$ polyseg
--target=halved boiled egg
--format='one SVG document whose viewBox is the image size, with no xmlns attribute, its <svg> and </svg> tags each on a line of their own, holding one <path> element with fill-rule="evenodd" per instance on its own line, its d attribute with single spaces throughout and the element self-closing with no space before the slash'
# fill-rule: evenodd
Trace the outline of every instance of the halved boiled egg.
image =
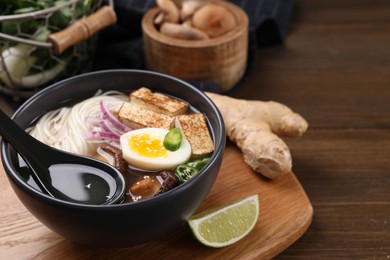
<svg viewBox="0 0 390 260">
<path fill-rule="evenodd" d="M 188 141 L 184 137 L 179 148 L 174 152 L 166 149 L 163 144 L 164 138 L 168 131 L 168 130 L 157 128 L 142 128 L 125 133 L 120 138 L 120 142 L 124 159 L 131 165 L 140 168 L 147 170 L 165 170 L 172 169 L 181 164 L 189 160 L 191 153 L 191 147 Z"/>
</svg>

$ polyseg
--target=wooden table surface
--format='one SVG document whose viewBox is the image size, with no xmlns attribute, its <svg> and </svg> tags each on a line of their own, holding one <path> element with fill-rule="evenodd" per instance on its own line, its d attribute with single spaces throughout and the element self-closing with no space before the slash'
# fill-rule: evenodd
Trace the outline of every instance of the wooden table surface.
<svg viewBox="0 0 390 260">
<path fill-rule="evenodd" d="M 307 194 L 314 208 L 314 219 L 305 234 L 295 243 L 278 255 L 278 259 L 390 259 L 390 1 L 386 0 L 296 0 L 290 32 L 284 44 L 276 47 L 261 48 L 257 51 L 254 66 L 244 83 L 233 95 L 239 98 L 267 100 L 275 100 L 286 104 L 306 118 L 310 126 L 309 131 L 300 139 L 285 139 L 291 150 L 293 157 L 293 171 Z M 26 237 L 24 249 L 29 250 L 28 244 L 36 245 Z M 2 108 L 11 113 L 10 109 L 0 102 Z"/>
<path fill-rule="evenodd" d="M 254 69 L 244 86 L 236 93 L 235 97 L 267 100 L 271 99 L 281 101 L 300 113 L 309 121 L 310 130 L 300 139 L 286 140 L 290 147 L 293 157 L 293 170 L 310 198 L 314 209 L 314 219 L 308 231 L 294 244 L 278 256 L 282 259 L 390 259 L 390 0 L 341 0 L 337 1 L 321 0 L 297 0 L 293 16 L 291 31 L 283 46 L 261 49 L 257 53 Z"/>
</svg>

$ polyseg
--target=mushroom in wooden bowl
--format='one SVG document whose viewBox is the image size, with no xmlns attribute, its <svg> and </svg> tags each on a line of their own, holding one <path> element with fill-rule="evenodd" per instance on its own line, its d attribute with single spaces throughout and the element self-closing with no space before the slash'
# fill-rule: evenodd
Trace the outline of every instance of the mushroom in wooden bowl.
<svg viewBox="0 0 390 260">
<path fill-rule="evenodd" d="M 240 80 L 244 74 L 247 62 L 248 46 L 248 18 L 245 12 L 237 6 L 225 1 L 186 0 L 176 4 L 173 0 L 157 0 L 157 7 L 151 9 L 143 16 L 142 25 L 146 67 L 150 70 L 161 72 L 186 80 L 195 80 L 218 83 L 221 91 L 226 92 L 233 88 Z"/>
</svg>

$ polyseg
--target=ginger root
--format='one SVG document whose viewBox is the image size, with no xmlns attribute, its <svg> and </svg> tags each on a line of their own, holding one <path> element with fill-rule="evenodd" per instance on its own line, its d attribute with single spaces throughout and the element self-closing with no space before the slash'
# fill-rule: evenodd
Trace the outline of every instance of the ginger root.
<svg viewBox="0 0 390 260">
<path fill-rule="evenodd" d="M 230 97 L 213 93 L 205 92 L 216 105 L 220 111 L 224 120 L 226 129 L 226 133 L 230 140 L 234 142 L 242 151 L 245 162 L 255 171 L 271 179 L 274 179 L 283 174 L 290 172 L 292 168 L 292 160 L 289 148 L 280 137 L 284 136 L 293 137 L 298 137 L 305 133 L 308 127 L 308 123 L 303 117 L 296 113 L 286 106 L 280 103 L 271 101 L 266 102 L 261 101 L 237 99 Z"/>
</svg>

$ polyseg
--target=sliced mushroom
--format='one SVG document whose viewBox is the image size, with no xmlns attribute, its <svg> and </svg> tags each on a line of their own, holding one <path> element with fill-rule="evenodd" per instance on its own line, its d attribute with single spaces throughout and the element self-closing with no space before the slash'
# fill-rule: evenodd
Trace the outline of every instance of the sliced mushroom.
<svg viewBox="0 0 390 260">
<path fill-rule="evenodd" d="M 174 188 L 175 187 L 179 185 L 179 180 L 175 174 L 169 171 L 163 171 L 159 173 L 159 176 L 162 178 L 163 182 L 160 188 L 155 194 L 155 196 L 163 193 Z"/>
<path fill-rule="evenodd" d="M 153 23 L 157 26 L 161 26 L 163 24 L 164 20 L 164 14 L 163 12 L 159 12 L 155 18 L 154 17 Z"/>
<path fill-rule="evenodd" d="M 179 39 L 190 40 L 202 40 L 207 39 L 209 38 L 207 34 L 195 28 L 191 27 L 187 25 L 178 24 L 165 22 L 160 28 L 160 32 L 165 35 Z"/>
<path fill-rule="evenodd" d="M 164 21 L 174 23 L 178 23 L 180 20 L 180 16 L 179 9 L 173 0 L 156 0 L 157 5 L 163 13 L 164 17 Z"/>
<path fill-rule="evenodd" d="M 185 0 L 173 0 L 173 1 L 176 5 L 178 8 L 179 9 L 183 8 L 182 7 L 183 1 Z"/>
<path fill-rule="evenodd" d="M 191 17 L 195 12 L 197 10 L 207 4 L 207 1 L 201 0 L 187 0 L 182 3 L 182 7 L 180 10 L 180 16 L 182 20 L 183 21 L 184 21 Z"/>
<path fill-rule="evenodd" d="M 204 32 L 212 38 L 220 36 L 230 31 L 236 26 L 237 22 L 232 12 L 226 8 L 218 4 L 214 3 L 210 3 L 200 8 L 200 9 L 195 12 L 192 18 L 192 23 L 194 27 Z"/>
<path fill-rule="evenodd" d="M 150 176 L 145 176 L 144 178 L 138 181 L 130 187 L 130 192 L 135 196 L 137 196 L 142 199 L 148 198 L 154 196 L 161 188 L 161 184 L 154 178 L 148 177 Z"/>
<path fill-rule="evenodd" d="M 123 174 L 125 174 L 127 170 L 127 163 L 123 158 L 122 151 L 119 149 L 108 145 L 105 145 L 100 147 L 100 149 L 101 149 L 107 153 L 108 153 L 113 156 L 114 162 L 113 160 L 113 165 L 117 170 Z"/>
</svg>

